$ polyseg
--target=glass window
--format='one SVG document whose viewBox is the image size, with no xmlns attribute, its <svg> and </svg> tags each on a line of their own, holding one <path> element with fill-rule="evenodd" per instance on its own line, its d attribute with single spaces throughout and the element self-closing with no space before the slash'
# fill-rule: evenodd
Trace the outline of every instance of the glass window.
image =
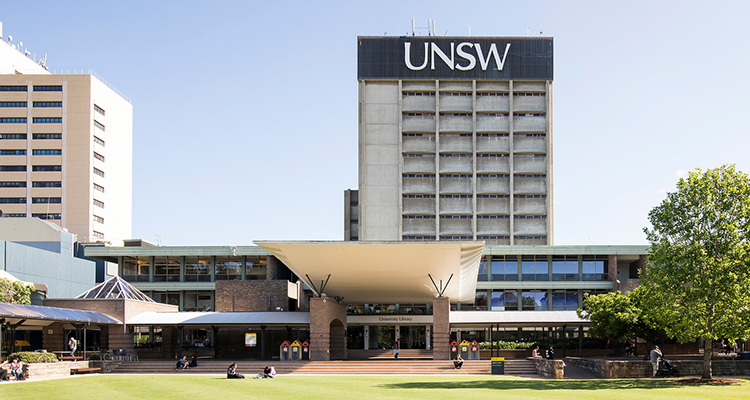
<svg viewBox="0 0 750 400">
<path fill-rule="evenodd" d="M 149 270 L 150 266 L 149 263 L 150 257 L 142 257 L 124 257 L 123 261 L 122 276 L 124 280 L 131 282 L 149 282 Z"/>
<path fill-rule="evenodd" d="M 491 294 L 491 310 L 493 311 L 514 310 L 518 310 L 518 296 L 517 291 L 513 290 L 506 291 L 493 291 Z"/>
<path fill-rule="evenodd" d="M 209 282 L 210 280 L 212 261 L 210 256 L 194 257 L 196 256 L 189 256 L 185 258 L 185 281 L 198 282 Z"/>
<path fill-rule="evenodd" d="M 481 260 L 479 265 L 478 280 L 479 281 L 486 281 L 488 280 L 487 273 L 488 272 L 487 267 L 487 263 L 485 260 Z"/>
<path fill-rule="evenodd" d="M 575 310 L 579 307 L 578 302 L 578 290 L 557 290 L 552 292 L 552 302 L 553 310 Z"/>
<path fill-rule="evenodd" d="M 246 256 L 246 280 L 266 280 L 266 264 L 267 266 L 266 256 Z"/>
<path fill-rule="evenodd" d="M 215 261 L 215 280 L 230 280 L 241 279 L 242 257 L 232 256 L 216 256 Z"/>
<path fill-rule="evenodd" d="M 477 292 L 475 296 L 475 300 L 474 305 L 476 310 L 479 311 L 486 311 L 488 310 L 487 305 L 487 292 Z"/>
<path fill-rule="evenodd" d="M 548 310 L 548 291 L 526 291 L 522 293 L 522 310 Z"/>
<path fill-rule="evenodd" d="M 517 256 L 492 256 L 492 281 L 518 281 L 518 260 Z"/>
<path fill-rule="evenodd" d="M 553 256 L 552 267 L 552 280 L 577 281 L 579 276 L 578 271 L 578 256 Z"/>
<path fill-rule="evenodd" d="M 583 256 L 582 266 L 583 280 L 586 281 L 600 281 L 609 280 L 608 271 L 608 256 Z"/>
<path fill-rule="evenodd" d="M 177 292 L 155 291 L 152 298 L 157 302 L 167 304 L 179 306 L 179 300 L 180 294 Z"/>
<path fill-rule="evenodd" d="M 154 282 L 179 282 L 180 278 L 180 257 L 160 257 L 154 257 Z"/>
<path fill-rule="evenodd" d="M 181 311 L 213 311 L 212 291 L 184 291 L 183 310 Z"/>
<path fill-rule="evenodd" d="M 548 274 L 549 264 L 546 256 L 522 256 L 522 280 L 527 281 L 544 281 L 548 280 Z"/>
</svg>

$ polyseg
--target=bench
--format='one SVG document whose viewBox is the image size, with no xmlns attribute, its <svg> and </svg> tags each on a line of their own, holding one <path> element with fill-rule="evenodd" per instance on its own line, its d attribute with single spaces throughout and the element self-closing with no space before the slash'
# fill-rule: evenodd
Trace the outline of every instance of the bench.
<svg viewBox="0 0 750 400">
<path fill-rule="evenodd" d="M 101 368 L 95 367 L 90 367 L 86 368 L 72 368 L 71 370 L 71 374 L 74 375 L 81 373 L 96 372 L 101 372 Z"/>
<path fill-rule="evenodd" d="M 76 361 L 83 360 L 83 357 L 81 356 L 63 356 L 59 357 L 60 362 L 61 361 Z"/>
</svg>

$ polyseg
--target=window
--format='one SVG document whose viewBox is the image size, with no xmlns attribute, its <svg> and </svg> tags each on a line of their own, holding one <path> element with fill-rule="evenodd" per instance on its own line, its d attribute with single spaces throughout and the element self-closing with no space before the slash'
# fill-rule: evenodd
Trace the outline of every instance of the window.
<svg viewBox="0 0 750 400">
<path fill-rule="evenodd" d="M 37 150 L 32 150 L 32 155 L 62 155 L 62 150 L 46 149 L 41 149 Z"/>
<path fill-rule="evenodd" d="M 144 256 L 137 257 L 123 257 L 122 275 L 124 280 L 131 282 L 149 282 L 150 261 L 149 263 L 150 257 Z M 157 301 L 156 297 L 152 297 Z"/>
<path fill-rule="evenodd" d="M 41 188 L 57 188 L 61 187 L 61 182 L 59 181 L 36 181 L 38 182 L 33 182 L 32 187 Z"/>
<path fill-rule="evenodd" d="M 518 260 L 517 256 L 493 256 L 491 260 L 492 281 L 518 281 Z"/>
<path fill-rule="evenodd" d="M 0 182 L 0 187 L 8 188 L 15 187 L 19 188 L 26 187 L 27 187 L 27 185 L 25 181 L 23 182 L 15 181 L 13 182 Z"/>
<path fill-rule="evenodd" d="M 522 293 L 522 311 L 544 310 L 549 310 L 548 301 L 548 291 L 526 291 Z"/>
<path fill-rule="evenodd" d="M 61 204 L 61 198 L 59 197 L 35 197 L 33 198 L 32 199 L 32 203 L 35 204 Z"/>
<path fill-rule="evenodd" d="M 13 117 L 9 117 L 11 118 L 0 118 L 0 123 L 27 123 L 27 118 Z"/>
<path fill-rule="evenodd" d="M 548 280 L 548 271 L 549 267 L 548 263 L 547 256 L 522 256 L 522 280 L 527 281 L 544 281 Z"/>
<path fill-rule="evenodd" d="M 32 214 L 32 218 L 33 217 L 45 220 L 60 220 L 61 218 L 61 214 L 59 213 L 53 213 L 51 214 L 47 213 L 44 213 L 40 214 Z"/>
<path fill-rule="evenodd" d="M 101 177 L 104 177 L 104 171 L 101 170 L 96 168 L 93 168 L 93 172 L 96 176 L 97 175 Z"/>
<path fill-rule="evenodd" d="M 180 263 L 181 257 L 172 256 L 173 257 L 158 256 L 154 258 L 154 282 L 179 282 L 180 278 Z"/>
<path fill-rule="evenodd" d="M 547 216 L 545 215 L 514 215 L 514 219 L 547 219 Z"/>
<path fill-rule="evenodd" d="M 5 213 L 4 215 L 3 213 L 3 218 L 25 218 L 27 215 L 24 213 L 14 213 L 8 214 L 10 213 Z"/>
<path fill-rule="evenodd" d="M 102 155 L 96 152 L 93 153 L 94 158 L 98 160 L 103 162 L 105 161 L 105 157 Z"/>
<path fill-rule="evenodd" d="M 27 171 L 27 167 L 25 165 L 23 166 L 0 166 L 0 172 L 12 172 L 23 171 Z"/>
<path fill-rule="evenodd" d="M 0 198 L 0 204 L 26 204 L 26 198 L 24 197 L 21 197 L 17 198 Z"/>
<path fill-rule="evenodd" d="M 33 134 L 33 139 L 42 140 L 53 140 L 57 139 L 58 140 L 62 138 L 62 134 L 58 133 L 50 133 L 46 134 Z"/>
<path fill-rule="evenodd" d="M 577 281 L 579 276 L 578 271 L 578 256 L 553 256 L 552 267 L 552 280 Z"/>
<path fill-rule="evenodd" d="M 54 172 L 61 171 L 62 167 L 59 165 L 34 165 L 36 166 L 32 166 L 32 171 L 41 172 Z"/>
<path fill-rule="evenodd" d="M 27 134 L 0 134 L 0 139 L 5 140 L 26 140 L 27 138 Z"/>
<path fill-rule="evenodd" d="M 55 108 L 62 107 L 62 102 L 33 102 L 33 107 L 48 108 Z"/>
<path fill-rule="evenodd" d="M 476 292 L 475 297 L 474 305 L 476 310 L 479 311 L 487 311 L 488 309 L 487 299 L 488 300 L 487 292 Z"/>
<path fill-rule="evenodd" d="M 7 86 L 0 86 L 0 91 L 21 91 L 25 92 L 28 91 L 28 90 L 27 86 L 9 86 L 5 85 Z"/>
<path fill-rule="evenodd" d="M 609 280 L 608 271 L 608 256 L 583 256 L 582 266 L 583 280 L 586 281 L 600 281 Z"/>
<path fill-rule="evenodd" d="M 104 239 L 104 234 L 100 232 L 96 231 L 93 231 L 92 236 L 95 238 L 100 239 Z"/>
<path fill-rule="evenodd" d="M 211 274 L 211 265 L 212 261 L 210 256 L 198 257 L 193 257 L 189 256 L 185 258 L 185 281 L 190 282 L 209 282 Z"/>
<path fill-rule="evenodd" d="M 104 224 L 104 218 L 101 217 L 96 215 L 93 215 L 93 221 L 102 224 Z"/>
<path fill-rule="evenodd" d="M 179 306 L 179 302 L 180 294 L 179 292 L 168 292 L 153 292 L 153 298 L 155 302 L 162 303 L 172 305 Z"/>
<path fill-rule="evenodd" d="M 105 114 L 105 110 L 98 106 L 99 105 L 94 104 L 94 110 L 98 113 L 104 116 Z"/>
<path fill-rule="evenodd" d="M 478 275 L 478 281 L 487 281 L 488 276 L 487 275 L 488 272 L 487 267 L 487 261 L 483 259 L 484 260 L 480 261 Z"/>
<path fill-rule="evenodd" d="M 104 208 L 104 203 L 101 201 L 94 199 L 93 200 L 93 205 L 100 208 Z"/>
<path fill-rule="evenodd" d="M 13 108 L 23 108 L 27 107 L 27 102 L 0 102 L 0 108 L 4 107 Z"/>
<path fill-rule="evenodd" d="M 184 309 L 180 311 L 197 311 L 204 312 L 213 310 L 212 291 L 185 291 L 184 294 Z"/>
<path fill-rule="evenodd" d="M 556 290 L 552 292 L 552 304 L 553 310 L 576 310 L 578 307 L 578 290 Z"/>
<path fill-rule="evenodd" d="M 508 310 L 513 311 L 518 310 L 518 295 L 517 291 L 513 290 L 509 290 L 505 291 L 493 291 L 491 294 L 491 311 L 503 311 Z"/>
<path fill-rule="evenodd" d="M 101 130 L 104 131 L 105 131 L 105 126 L 99 122 L 95 120 L 93 122 L 95 126 L 96 127 Z"/>
<path fill-rule="evenodd" d="M 241 279 L 242 263 L 242 257 L 222 256 L 217 256 L 215 262 L 215 280 L 237 280 Z"/>
<path fill-rule="evenodd" d="M 42 85 L 36 86 L 38 85 L 34 85 L 33 88 L 34 91 L 62 91 L 62 86 L 56 85 L 58 86 L 45 85 L 47 86 Z"/>
<path fill-rule="evenodd" d="M 104 193 L 105 191 L 104 187 L 99 185 L 95 183 L 93 185 L 94 190 Z"/>
<path fill-rule="evenodd" d="M 0 150 L 0 155 L 26 155 L 26 150 Z"/>
<path fill-rule="evenodd" d="M 33 123 L 45 124 L 50 123 L 62 123 L 62 118 L 60 117 L 54 117 L 36 118 L 37 117 L 33 118 Z"/>
<path fill-rule="evenodd" d="M 102 146 L 105 146 L 105 144 L 104 140 L 101 139 L 95 136 L 93 137 L 94 143 L 98 144 Z"/>
<path fill-rule="evenodd" d="M 247 256 L 245 268 L 246 268 L 246 280 L 264 280 L 266 276 L 266 266 L 267 262 L 265 256 Z"/>
</svg>

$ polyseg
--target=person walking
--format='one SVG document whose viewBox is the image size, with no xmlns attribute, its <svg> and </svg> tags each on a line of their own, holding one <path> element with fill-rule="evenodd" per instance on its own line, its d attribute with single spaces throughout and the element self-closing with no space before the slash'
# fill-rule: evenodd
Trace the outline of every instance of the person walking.
<svg viewBox="0 0 750 400">
<path fill-rule="evenodd" d="M 659 362 L 663 355 L 658 345 L 654 345 L 653 349 L 650 353 L 650 361 L 652 365 L 653 371 L 652 378 L 655 378 L 659 368 Z"/>
<path fill-rule="evenodd" d="M 76 339 L 72 336 L 71 336 L 68 343 L 70 350 L 70 355 L 71 357 L 75 357 L 75 353 L 77 349 L 77 343 Z"/>
</svg>

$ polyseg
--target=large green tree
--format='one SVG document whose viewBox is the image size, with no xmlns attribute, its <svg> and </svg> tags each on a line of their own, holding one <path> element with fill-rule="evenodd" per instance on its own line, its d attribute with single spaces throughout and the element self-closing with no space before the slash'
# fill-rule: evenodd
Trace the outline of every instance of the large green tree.
<svg viewBox="0 0 750 400">
<path fill-rule="evenodd" d="M 579 317 L 591 321 L 589 332 L 596 337 L 614 340 L 625 340 L 636 337 L 645 338 L 648 344 L 660 331 L 654 327 L 649 314 L 644 311 L 641 304 L 641 289 L 639 288 L 634 291 L 624 295 L 617 292 L 613 292 L 592 296 L 586 294 L 582 306 L 576 311 Z"/>
<path fill-rule="evenodd" d="M 34 288 L 32 286 L 19 281 L 14 281 L 4 278 L 0 278 L 0 302 L 22 304 L 31 304 L 30 295 Z"/>
<path fill-rule="evenodd" d="M 682 342 L 703 338 L 705 346 L 702 378 L 711 379 L 711 349 L 713 341 L 723 337 L 731 340 L 750 338 L 750 178 L 731 164 L 704 171 L 698 169 L 677 182 L 677 191 L 668 193 L 666 199 L 648 214 L 653 229 L 644 229 L 651 246 L 648 251 L 649 263 L 645 276 L 641 277 L 644 305 L 668 334 Z"/>
</svg>

